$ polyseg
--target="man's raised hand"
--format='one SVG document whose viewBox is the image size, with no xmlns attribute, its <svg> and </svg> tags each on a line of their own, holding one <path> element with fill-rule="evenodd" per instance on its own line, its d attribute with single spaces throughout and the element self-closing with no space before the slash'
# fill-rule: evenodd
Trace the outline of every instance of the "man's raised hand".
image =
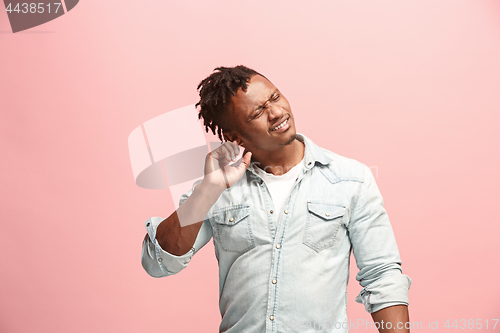
<svg viewBox="0 0 500 333">
<path fill-rule="evenodd" d="M 229 163 L 236 161 L 236 158 L 239 154 L 241 149 L 236 143 L 227 141 L 219 147 L 206 155 L 204 172 L 205 174 L 205 181 L 212 185 L 216 186 L 222 189 L 228 188 L 235 184 L 243 175 L 250 164 L 252 154 L 249 152 L 245 153 L 241 162 L 237 167 L 230 166 Z"/>
</svg>

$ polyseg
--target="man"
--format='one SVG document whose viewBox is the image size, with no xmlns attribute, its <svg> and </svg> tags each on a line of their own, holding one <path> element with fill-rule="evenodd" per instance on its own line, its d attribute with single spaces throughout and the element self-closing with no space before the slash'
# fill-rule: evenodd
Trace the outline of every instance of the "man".
<svg viewBox="0 0 500 333">
<path fill-rule="evenodd" d="M 142 263 L 146 271 L 153 277 L 162 277 L 177 273 L 186 267 L 193 255 L 213 237 L 219 266 L 221 323 L 219 332 L 347 332 L 349 327 L 346 311 L 350 250 L 354 253 L 359 271 L 356 278 L 363 288 L 355 301 L 363 303 L 381 332 L 408 332 L 408 290 L 412 281 L 401 270 L 401 261 L 392 229 L 373 175 L 366 165 L 318 147 L 308 138 L 296 133 L 294 118 L 288 101 L 274 85 L 260 73 L 243 66 L 219 67 L 198 85 L 200 113 L 206 128 L 228 141 L 206 156 L 204 178 L 194 184 L 193 189 L 182 197 L 180 207 L 168 219 L 152 218 L 146 221 L 147 234 L 143 242 Z M 230 165 L 240 152 L 240 146 L 247 152 L 237 165 Z"/>
</svg>

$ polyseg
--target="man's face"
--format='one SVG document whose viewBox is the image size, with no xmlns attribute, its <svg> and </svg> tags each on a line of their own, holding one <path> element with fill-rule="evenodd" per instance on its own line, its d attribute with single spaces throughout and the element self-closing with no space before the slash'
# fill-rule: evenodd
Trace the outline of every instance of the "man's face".
<svg viewBox="0 0 500 333">
<path fill-rule="evenodd" d="M 252 151 L 254 155 L 257 153 L 265 153 L 274 151 L 292 143 L 295 138 L 296 134 L 294 119 L 288 101 L 272 83 L 267 79 L 259 75 L 254 75 L 249 82 L 246 91 L 241 88 L 237 90 L 236 96 L 232 96 L 229 108 L 229 117 L 231 117 L 232 128 L 229 132 L 227 137 L 239 144 L 244 146 L 246 150 Z M 239 142 L 240 139 L 243 143 Z"/>
</svg>

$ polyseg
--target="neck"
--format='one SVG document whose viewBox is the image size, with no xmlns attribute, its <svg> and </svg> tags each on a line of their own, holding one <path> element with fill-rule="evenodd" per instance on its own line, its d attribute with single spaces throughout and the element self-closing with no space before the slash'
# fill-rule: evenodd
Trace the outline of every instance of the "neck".
<svg viewBox="0 0 500 333">
<path fill-rule="evenodd" d="M 299 163 L 303 159 L 305 151 L 305 144 L 295 139 L 289 144 L 275 151 L 258 154 L 254 154 L 252 160 L 259 163 L 258 166 L 265 171 L 274 175 L 280 175 L 284 174 Z"/>
</svg>

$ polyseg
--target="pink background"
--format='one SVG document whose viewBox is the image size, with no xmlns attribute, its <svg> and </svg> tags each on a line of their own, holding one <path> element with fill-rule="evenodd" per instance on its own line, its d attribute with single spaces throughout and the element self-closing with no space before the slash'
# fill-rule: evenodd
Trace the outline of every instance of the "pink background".
<svg viewBox="0 0 500 333">
<path fill-rule="evenodd" d="M 412 278 L 410 318 L 425 325 L 439 319 L 440 331 L 446 319 L 491 319 L 500 317 L 499 246 L 500 227 L 498 210 L 500 177 L 499 137 L 500 83 L 500 4 L 497 0 L 339 1 L 109 1 L 84 0 L 63 17 L 25 32 L 12 34 L 5 11 L 0 11 L 0 148 L 2 164 L 0 253 L 0 331 L 8 333 L 27 332 L 216 332 L 219 324 L 217 266 L 211 243 L 195 256 L 186 270 L 170 278 L 154 279 L 143 270 L 140 263 L 141 243 L 145 233 L 143 222 L 151 216 L 168 216 L 174 207 L 168 190 L 145 190 L 134 184 L 127 144 L 129 132 L 151 118 L 197 101 L 196 85 L 217 66 L 245 64 L 267 75 L 290 101 L 299 130 L 325 148 L 362 161 L 374 170 L 399 243 L 404 272 Z M 354 299 L 360 288 L 355 279 L 356 267 L 352 264 L 348 309 L 351 320 L 371 318 Z"/>
</svg>

